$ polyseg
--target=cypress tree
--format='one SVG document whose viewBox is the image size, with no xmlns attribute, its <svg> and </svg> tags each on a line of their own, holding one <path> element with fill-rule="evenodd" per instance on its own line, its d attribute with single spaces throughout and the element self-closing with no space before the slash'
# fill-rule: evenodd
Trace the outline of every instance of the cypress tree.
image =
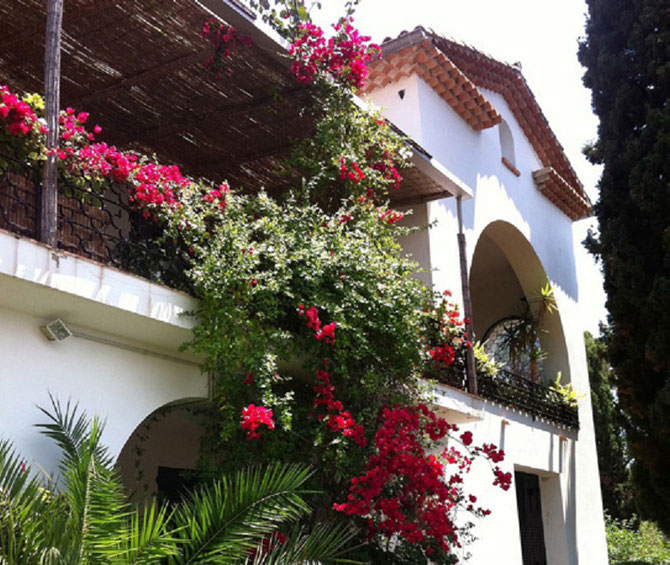
<svg viewBox="0 0 670 565">
<path fill-rule="evenodd" d="M 597 450 L 601 487 L 604 509 L 614 519 L 630 519 L 634 511 L 631 498 L 628 467 L 629 459 L 622 425 L 624 420 L 613 384 L 614 374 L 607 356 L 607 334 L 596 338 L 586 331 L 585 339 Z"/>
<path fill-rule="evenodd" d="M 592 106 L 600 121 L 597 141 L 586 152 L 592 162 L 604 165 L 599 183 L 600 197 L 596 205 L 600 233 L 590 237 L 586 244 L 602 261 L 612 331 L 608 349 L 610 361 L 615 371 L 619 399 L 626 416 L 629 448 L 634 461 L 632 471 L 635 500 L 641 516 L 656 520 L 666 532 L 670 531 L 670 353 L 670 2 L 666 0 L 587 0 L 589 12 L 585 38 L 579 48 L 579 59 L 586 68 L 584 84 L 592 90 Z"/>
</svg>

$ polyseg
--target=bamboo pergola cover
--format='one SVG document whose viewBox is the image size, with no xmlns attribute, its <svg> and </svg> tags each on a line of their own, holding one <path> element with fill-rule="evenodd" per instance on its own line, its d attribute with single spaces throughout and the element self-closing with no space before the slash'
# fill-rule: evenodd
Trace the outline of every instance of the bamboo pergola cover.
<svg viewBox="0 0 670 565">
<path fill-rule="evenodd" d="M 212 46 L 198 34 L 211 15 L 194 0 L 65 0 L 63 26 L 61 84 L 61 104 L 90 113 L 89 123 L 103 126 L 101 139 L 118 146 L 156 154 L 165 161 L 179 163 L 189 174 L 206 176 L 215 180 L 226 176 L 232 183 L 253 189 L 277 184 L 276 170 L 279 158 L 285 155 L 292 140 L 310 132 L 310 120 L 299 113 L 307 97 L 307 89 L 299 87 L 281 59 L 255 43 L 249 47 L 235 47 L 226 62 L 231 74 L 218 79 L 202 65 L 212 54 Z M 46 0 L 4 0 L 0 5 L 0 20 L 3 32 L 0 38 L 0 81 L 16 91 L 43 92 Z"/>
<path fill-rule="evenodd" d="M 309 99 L 309 88 L 298 85 L 280 46 L 256 27 L 250 14 L 234 0 L 202 0 L 220 18 L 254 39 L 250 47 L 234 47 L 225 62 L 230 72 L 218 79 L 202 66 L 214 50 L 199 34 L 211 14 L 198 0 L 65 0 L 61 72 L 61 105 L 90 113 L 89 123 L 104 127 L 100 139 L 120 147 L 157 155 L 162 161 L 178 163 L 186 173 L 215 180 L 228 179 L 232 184 L 253 191 L 263 187 L 280 190 L 287 181 L 278 174 L 281 162 L 296 139 L 310 134 L 313 124 L 308 113 L 301 112 Z M 19 92 L 43 92 L 46 0 L 5 0 L 0 3 L 0 20 L 4 32 L 0 37 L 0 82 Z M 416 168 L 404 172 L 405 182 L 392 196 L 408 202 L 451 196 L 448 190 Z"/>
</svg>

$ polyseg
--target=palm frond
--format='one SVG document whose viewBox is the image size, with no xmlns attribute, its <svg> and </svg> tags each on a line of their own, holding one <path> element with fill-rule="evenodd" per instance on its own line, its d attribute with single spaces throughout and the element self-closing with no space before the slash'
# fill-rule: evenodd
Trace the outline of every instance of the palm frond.
<svg viewBox="0 0 670 565">
<path fill-rule="evenodd" d="M 84 411 L 80 411 L 78 403 L 73 404 L 69 399 L 64 408 L 59 400 L 50 395 L 51 411 L 38 406 L 38 409 L 51 421 L 44 424 L 37 424 L 36 427 L 41 428 L 41 433 L 54 440 L 64 454 L 61 463 L 64 466 L 79 459 L 82 448 L 94 446 L 96 459 L 103 464 L 112 464 L 111 459 L 99 440 L 105 426 L 97 417 L 93 419 L 97 424 L 93 427 L 91 420 Z"/>
<path fill-rule="evenodd" d="M 122 484 L 112 465 L 112 458 L 101 442 L 104 423 L 97 417 L 89 418 L 84 411 L 80 412 L 78 405 L 70 402 L 63 408 L 58 400 L 51 398 L 53 412 L 40 408 L 49 419 L 50 423 L 38 425 L 44 434 L 53 439 L 64 453 L 59 466 L 61 473 L 59 489 L 67 510 L 67 518 L 62 525 L 59 548 L 65 562 L 103 563 L 122 541 L 130 510 L 126 502 Z"/>
<path fill-rule="evenodd" d="M 37 563 L 44 544 L 44 528 L 40 519 L 49 495 L 43 491 L 39 482 L 19 456 L 9 441 L 1 441 L 0 446 L 0 562 L 4 560 L 13 565 L 19 565 Z"/>
<path fill-rule="evenodd" d="M 345 558 L 346 554 L 353 550 L 352 541 L 355 533 L 347 526 L 330 523 L 317 524 L 313 529 L 307 531 L 304 527 L 294 526 L 286 535 L 286 539 L 281 543 L 272 543 L 270 548 L 259 547 L 255 553 L 253 561 L 249 561 L 249 565 L 301 565 L 334 564 L 360 564 L 360 562 Z"/>
<path fill-rule="evenodd" d="M 175 510 L 175 521 L 184 538 L 179 556 L 171 558 L 170 563 L 182 565 L 221 563 L 229 564 L 242 560 L 267 536 L 277 529 L 284 522 L 294 520 L 308 512 L 309 508 L 301 496 L 301 488 L 312 472 L 305 466 L 275 464 L 262 468 L 250 468 L 222 478 L 211 485 L 194 492 L 192 497 Z"/>
<path fill-rule="evenodd" d="M 155 500 L 144 506 L 142 511 L 133 512 L 122 542 L 117 548 L 116 552 L 110 555 L 114 561 L 126 565 L 150 565 L 162 563 L 166 557 L 177 555 L 177 543 L 181 541 L 176 530 L 172 530 L 170 525 L 172 513 L 167 506 L 159 506 Z"/>
</svg>

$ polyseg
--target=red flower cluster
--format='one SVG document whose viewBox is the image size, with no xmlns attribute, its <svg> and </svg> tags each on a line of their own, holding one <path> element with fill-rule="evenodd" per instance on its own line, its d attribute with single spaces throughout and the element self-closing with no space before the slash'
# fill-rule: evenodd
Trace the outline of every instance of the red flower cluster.
<svg viewBox="0 0 670 565">
<path fill-rule="evenodd" d="M 304 305 L 300 305 L 298 309 L 299 315 L 307 317 L 307 327 L 314 331 L 314 336 L 318 341 L 322 341 L 327 344 L 334 345 L 335 343 L 335 336 L 336 322 L 333 322 L 322 327 L 322 323 L 318 315 L 317 309 L 313 306 L 305 310 Z"/>
<path fill-rule="evenodd" d="M 199 35 L 213 45 L 215 53 L 202 64 L 206 70 L 215 72 L 215 77 L 220 79 L 223 70 L 229 77 L 232 73 L 231 68 L 224 68 L 223 59 L 230 57 L 231 51 L 234 47 L 248 47 L 252 45 L 252 38 L 238 33 L 234 27 L 225 25 L 217 20 L 213 18 L 204 23 L 203 27 Z"/>
<path fill-rule="evenodd" d="M 383 159 L 374 163 L 370 164 L 371 168 L 379 171 L 387 181 L 390 181 L 391 186 L 396 189 L 399 188 L 403 178 L 398 171 L 393 160 L 391 158 L 388 150 L 384 150 L 383 155 Z"/>
<path fill-rule="evenodd" d="M 512 476 L 510 472 L 503 472 L 500 468 L 496 466 L 493 471 L 495 476 L 495 479 L 493 483 L 494 486 L 500 486 L 500 488 L 506 491 L 510 488 L 512 480 Z"/>
<path fill-rule="evenodd" d="M 366 522 L 370 536 L 380 536 L 384 539 L 397 538 L 411 544 L 421 544 L 428 556 L 441 551 L 448 554 L 453 546 L 460 547 L 459 530 L 452 519 L 456 506 L 460 505 L 477 516 L 487 516 L 491 511 L 480 507 L 475 508 L 477 496 L 464 494 L 462 488 L 464 474 L 469 472 L 473 459 L 461 453 L 453 447 L 444 450 L 442 457 L 446 463 L 455 466 L 453 474 L 447 477 L 446 466 L 433 455 L 428 454 L 424 439 L 427 435 L 433 444 L 443 439 L 449 431 L 458 431 L 457 427 L 438 417 L 424 405 L 413 407 L 385 407 L 380 415 L 381 424 L 374 440 L 377 453 L 369 459 L 365 473 L 352 479 L 347 503 L 333 505 L 335 510 L 362 517 Z M 495 484 L 507 491 L 511 478 L 511 473 L 503 473 L 497 466 L 494 470 Z M 484 453 L 495 459 L 502 455 L 502 451 L 489 444 L 475 450 L 474 455 Z M 472 443 L 472 433 L 468 431 L 459 436 L 466 447 Z"/>
<path fill-rule="evenodd" d="M 226 206 L 226 197 L 230 190 L 228 184 L 222 183 L 217 189 L 213 189 L 207 193 L 203 197 L 203 201 L 209 203 L 216 203 L 221 211 L 225 210 Z"/>
<path fill-rule="evenodd" d="M 325 415 L 319 415 L 318 419 L 326 422 L 330 430 L 334 432 L 341 432 L 346 437 L 352 438 L 355 443 L 361 447 L 365 447 L 367 442 L 364 433 L 364 429 L 362 425 L 356 423 L 350 412 L 343 409 L 343 405 L 341 401 L 335 399 L 334 394 L 335 388 L 330 382 L 331 374 L 324 370 L 316 370 L 316 377 L 320 384 L 315 385 L 314 390 L 316 394 L 314 400 L 314 407 L 323 406 L 329 413 Z"/>
<path fill-rule="evenodd" d="M 430 349 L 429 352 L 436 365 L 436 369 L 440 369 L 442 363 L 446 369 L 454 361 L 455 357 L 454 349 L 450 346 L 446 344 L 442 346 L 436 346 L 434 349 Z"/>
<path fill-rule="evenodd" d="M 260 434 L 256 431 L 259 426 L 264 425 L 268 427 L 271 431 L 275 428 L 275 424 L 272 418 L 273 415 L 271 410 L 261 406 L 255 406 L 254 404 L 250 404 L 242 410 L 241 429 L 248 431 L 247 438 L 248 440 L 260 438 Z"/>
<path fill-rule="evenodd" d="M 5 130 L 10 135 L 16 136 L 27 135 L 38 121 L 38 117 L 29 104 L 21 100 L 14 94 L 9 91 L 8 87 L 4 85 L 0 85 L 0 119 L 5 122 Z M 43 133 L 47 130 L 43 125 L 41 130 Z"/>
<path fill-rule="evenodd" d="M 448 431 L 456 428 L 437 416 L 424 405 L 414 407 L 385 407 L 380 416 L 381 425 L 374 439 L 377 454 L 370 458 L 364 475 L 352 479 L 347 503 L 334 505 L 334 509 L 365 518 L 371 535 L 379 534 L 389 538 L 396 535 L 412 544 L 421 543 L 430 554 L 439 549 L 448 553 L 450 546 L 458 543 L 458 530 L 450 516 L 450 511 L 462 497 L 454 481 L 444 481 L 444 467 L 434 455 L 428 455 L 422 444 L 422 437 L 427 434 L 434 442 L 443 439 Z"/>
<path fill-rule="evenodd" d="M 109 146 L 105 143 L 98 143 L 96 144 L 86 145 L 80 148 L 77 154 L 78 158 L 76 165 L 73 165 L 69 168 L 74 169 L 78 166 L 80 171 L 89 176 L 99 176 L 104 178 L 108 178 L 116 182 L 126 182 L 129 178 L 131 174 L 137 167 L 137 156 L 133 154 L 127 154 L 119 151 L 113 146 Z"/>
<path fill-rule="evenodd" d="M 476 448 L 477 451 L 480 451 L 486 455 L 488 459 L 495 463 L 503 462 L 504 458 L 504 451 L 501 449 L 497 449 L 495 445 L 491 444 L 483 444 L 481 448 Z"/>
<path fill-rule="evenodd" d="M 390 209 L 380 213 L 380 219 L 385 222 L 391 225 L 395 224 L 399 221 L 403 219 L 404 215 L 403 214 Z"/>
<path fill-rule="evenodd" d="M 344 158 L 340 158 L 340 180 L 348 180 L 354 183 L 354 184 L 358 184 L 365 178 L 365 174 L 360 168 L 356 162 L 353 162 L 348 166 Z"/>
<path fill-rule="evenodd" d="M 326 40 L 322 29 L 318 26 L 311 23 L 300 24 L 298 28 L 300 35 L 289 48 L 289 53 L 295 58 L 291 70 L 296 76 L 298 81 L 307 84 L 312 83 L 317 72 L 321 70 L 348 86 L 356 88 L 362 88 L 368 73 L 366 64 L 380 55 L 381 51 L 380 47 L 370 43 L 370 37 L 360 35 L 350 22 L 334 25 L 336 35 Z"/>
<path fill-rule="evenodd" d="M 341 432 L 345 437 L 352 438 L 355 443 L 361 447 L 366 446 L 365 432 L 363 426 L 357 424 L 349 411 L 345 410 L 341 401 L 335 399 L 334 395 L 335 389 L 331 382 L 331 373 L 325 370 L 316 370 L 317 383 L 314 387 L 315 394 L 314 403 L 315 408 L 323 407 L 327 413 L 317 415 L 318 419 L 325 422 L 330 430 L 334 432 Z M 314 338 L 319 341 L 323 341 L 328 344 L 335 345 L 335 336 L 336 322 L 323 326 L 314 305 L 307 309 L 301 304 L 298 308 L 298 314 L 307 318 L 306 326 L 314 332 Z M 323 359 L 323 364 L 327 366 L 327 360 Z"/>
<path fill-rule="evenodd" d="M 95 137 L 94 133 L 88 132 L 84 126 L 88 119 L 89 115 L 87 112 L 81 112 L 77 114 L 73 108 L 69 107 L 64 112 L 60 112 L 59 123 L 61 131 L 61 137 L 64 141 L 68 141 L 79 136 L 81 136 L 89 141 L 94 141 Z M 95 133 L 100 133 L 102 130 L 99 125 L 94 127 Z"/>
<path fill-rule="evenodd" d="M 166 166 L 153 163 L 147 163 L 138 167 L 134 175 L 134 191 L 129 200 L 147 204 L 159 205 L 166 204 L 171 207 L 177 203 L 179 191 L 189 186 L 191 182 L 182 175 L 177 165 Z M 144 211 L 146 217 L 150 212 Z"/>
</svg>

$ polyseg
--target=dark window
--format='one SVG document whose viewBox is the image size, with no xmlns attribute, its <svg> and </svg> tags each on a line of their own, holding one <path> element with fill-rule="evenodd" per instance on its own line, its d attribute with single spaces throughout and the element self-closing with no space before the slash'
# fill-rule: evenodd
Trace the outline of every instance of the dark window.
<svg viewBox="0 0 670 565">
<path fill-rule="evenodd" d="M 515 472 L 515 481 L 523 561 L 523 565 L 547 565 L 543 527 L 539 480 L 537 475 L 520 472 Z"/>
<path fill-rule="evenodd" d="M 173 503 L 177 503 L 196 485 L 195 475 L 193 470 L 182 469 L 169 467 L 159 466 L 156 478 L 158 499 Z"/>
</svg>

